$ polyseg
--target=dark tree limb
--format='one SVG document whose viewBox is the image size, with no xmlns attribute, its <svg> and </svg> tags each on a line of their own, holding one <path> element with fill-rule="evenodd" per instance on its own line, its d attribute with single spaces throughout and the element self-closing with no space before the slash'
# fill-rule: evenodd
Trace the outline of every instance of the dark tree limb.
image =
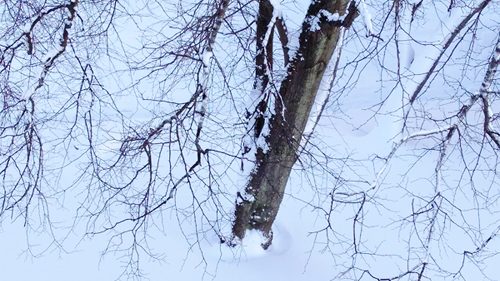
<svg viewBox="0 0 500 281">
<path fill-rule="evenodd" d="M 288 65 L 290 60 L 288 42 L 289 44 L 288 33 L 285 22 L 284 22 L 283 18 L 279 17 L 276 20 L 276 27 L 279 37 L 280 42 L 283 50 L 284 60 L 284 65 L 286 66 Z"/>
<path fill-rule="evenodd" d="M 279 94 L 274 105 L 274 114 L 270 121 L 270 134 L 265 138 L 269 148 L 266 152 L 261 148 L 257 148 L 256 155 L 256 167 L 250 178 L 245 190 L 251 199 L 243 201 L 236 206 L 233 228 L 233 235 L 243 240 L 246 230 L 255 229 L 260 231 L 269 239 L 261 245 L 266 249 L 271 244 L 272 234 L 272 226 L 277 214 L 284 195 L 286 185 L 293 166 L 297 159 L 297 153 L 302 136 L 323 75 L 336 47 L 339 40 L 342 28 L 349 28 L 358 13 L 354 1 L 342 0 L 335 1 L 327 0 L 313 1 L 308 9 L 299 40 L 299 50 L 288 66 L 288 74 L 280 86 Z M 324 13 L 336 14 L 340 15 L 338 20 L 333 20 Z M 319 19 L 319 28 L 311 26 L 314 18 Z"/>
<path fill-rule="evenodd" d="M 256 78 L 254 88 L 260 89 L 262 94 L 264 92 L 269 82 L 269 73 L 272 69 L 273 53 L 273 36 L 274 26 L 270 25 L 273 18 L 273 6 L 269 0 L 259 0 L 259 10 L 256 25 L 257 23 L 256 32 L 256 52 L 257 52 L 255 60 L 256 66 Z M 269 32 L 269 36 L 267 39 L 266 36 Z M 271 28 L 271 30 L 267 29 Z"/>
</svg>

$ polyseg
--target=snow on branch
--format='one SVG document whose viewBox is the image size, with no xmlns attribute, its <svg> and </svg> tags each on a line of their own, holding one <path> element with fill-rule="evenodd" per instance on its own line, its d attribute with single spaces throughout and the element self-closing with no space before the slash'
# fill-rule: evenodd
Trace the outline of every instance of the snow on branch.
<svg viewBox="0 0 500 281">
<path fill-rule="evenodd" d="M 51 67 L 57 58 L 63 54 L 68 44 L 69 40 L 69 31 L 76 16 L 76 8 L 78 4 L 78 0 L 72 0 L 69 4 L 62 6 L 55 7 L 37 17 L 33 23 L 32 23 L 29 31 L 23 34 L 27 37 L 28 45 L 28 54 L 32 54 L 33 50 L 33 45 L 31 37 L 31 33 L 36 24 L 41 21 L 43 16 L 47 14 L 56 10 L 65 7 L 68 11 L 68 15 L 64 23 L 62 38 L 60 40 L 59 46 L 50 51 L 45 55 L 43 68 L 41 73 L 38 79 L 38 81 L 31 90 L 27 91 L 24 97 L 24 100 L 29 100 L 35 92 L 39 89 L 44 85 L 45 79 Z"/>
<path fill-rule="evenodd" d="M 361 12 L 362 18 L 363 16 L 364 23 L 367 33 L 366 37 L 373 35 L 374 33 L 373 31 L 372 16 L 368 9 L 367 8 L 365 1 L 366 0 L 361 0 L 358 8 Z"/>
<path fill-rule="evenodd" d="M 324 9 L 322 9 L 315 15 L 311 16 L 306 19 L 306 22 L 308 22 L 310 26 L 310 31 L 315 32 L 315 31 L 319 31 L 321 29 L 320 24 L 321 20 L 324 18 L 328 22 L 333 22 L 331 23 L 337 22 L 341 23 L 345 18 L 347 14 L 347 13 L 342 16 L 339 15 L 339 13 L 332 13 Z"/>
<path fill-rule="evenodd" d="M 206 153 L 202 148 L 200 144 L 200 138 L 207 112 L 208 96 L 208 83 L 210 75 L 211 63 L 213 56 L 213 52 L 215 41 L 220 29 L 230 2 L 229 0 L 222 0 L 217 8 L 216 12 L 213 16 L 213 20 L 214 22 L 208 35 L 207 34 L 206 45 L 202 54 L 202 58 L 203 68 L 201 76 L 198 82 L 197 89 L 195 95 L 197 97 L 201 96 L 201 105 L 200 109 L 195 111 L 200 115 L 200 119 L 199 119 L 195 138 L 194 142 L 197 150 L 197 161 L 190 167 L 189 172 L 193 171 L 197 166 L 201 164 L 201 155 Z"/>
<path fill-rule="evenodd" d="M 320 9 L 308 15 L 304 21 L 310 32 L 316 32 L 321 30 L 321 25 L 326 23 L 327 24 L 336 26 L 341 27 L 349 28 L 359 13 L 359 10 L 355 2 L 356 1 L 351 0 L 346 4 L 346 8 L 342 16 L 337 12 L 333 12 L 326 9 Z"/>
<path fill-rule="evenodd" d="M 499 32 L 497 41 L 494 52 L 493 53 L 489 61 L 488 68 L 484 78 L 480 89 L 480 93 L 483 94 L 487 94 L 490 90 L 491 85 L 495 76 L 500 59 L 500 32 Z"/>
<path fill-rule="evenodd" d="M 416 139 L 427 137 L 438 134 L 441 134 L 447 132 L 447 140 L 451 137 L 450 133 L 452 133 L 456 128 L 456 124 L 443 128 L 439 128 L 432 130 L 427 130 L 419 131 L 402 138 L 398 141 L 394 143 L 392 149 L 386 157 L 378 157 L 384 159 L 384 164 L 377 174 L 371 188 L 376 188 L 380 183 L 380 181 L 389 164 L 389 163 L 401 146 L 410 141 Z"/>
<path fill-rule="evenodd" d="M 288 66 L 290 59 L 289 50 L 290 50 L 289 46 L 288 31 L 285 23 L 283 17 L 279 16 L 276 20 L 276 26 L 283 51 L 284 61 L 284 66 Z"/>
<path fill-rule="evenodd" d="M 437 174 L 445 155 L 445 143 L 449 142 L 454 134 L 457 130 L 459 125 L 463 122 L 471 108 L 481 99 L 482 105 L 482 109 L 484 117 L 483 124 L 484 133 L 494 142 L 496 146 L 500 149 L 500 133 L 494 130 L 491 121 L 493 115 L 493 111 L 491 107 L 489 96 L 492 93 L 490 89 L 496 73 L 500 59 L 500 32 L 495 47 L 495 49 L 489 61 L 487 70 L 478 93 L 471 96 L 468 103 L 462 106 L 456 115 L 456 121 L 449 126 L 444 128 L 439 128 L 432 130 L 420 131 L 401 138 L 398 142 L 394 143 L 392 149 L 387 156 L 383 158 L 385 162 L 384 164 L 377 174 L 374 182 L 371 187 L 373 188 L 377 187 L 390 161 L 402 145 L 414 139 L 428 137 L 437 134 L 447 133 L 443 141 L 443 146 L 436 168 Z"/>
<path fill-rule="evenodd" d="M 498 66 L 500 59 L 500 34 L 499 32 L 496 45 L 493 54 L 490 59 L 487 70 L 479 91 L 483 103 L 483 107 L 484 121 L 483 125 L 485 133 L 489 136 L 500 150 L 500 134 L 494 130 L 492 125 L 491 120 L 493 113 L 489 99 L 491 85 L 492 85 Z"/>
<path fill-rule="evenodd" d="M 449 35 L 448 39 L 445 41 L 439 54 L 434 61 L 434 62 L 424 77 L 417 86 L 411 96 L 409 100 L 410 107 L 416 100 L 420 95 L 424 87 L 427 83 L 434 72 L 438 65 L 441 61 L 442 56 L 444 55 L 455 39 L 462 31 L 467 25 L 474 16 L 480 14 L 492 0 L 484 0 L 465 17 L 462 20 Z"/>
</svg>

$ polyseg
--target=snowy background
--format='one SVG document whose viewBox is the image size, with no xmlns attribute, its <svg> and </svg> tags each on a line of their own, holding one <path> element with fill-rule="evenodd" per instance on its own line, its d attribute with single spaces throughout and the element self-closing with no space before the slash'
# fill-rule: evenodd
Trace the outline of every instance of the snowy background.
<svg viewBox="0 0 500 281">
<path fill-rule="evenodd" d="M 390 7 L 389 1 L 358 1 L 361 13 L 352 29 L 345 32 L 336 80 L 331 84 L 331 65 L 324 78 L 313 116 L 317 116 L 326 97 L 328 103 L 317 125 L 308 124 L 308 133 L 314 127 L 308 147 L 292 174 L 274 229 L 274 240 L 268 252 L 261 249 L 259 234 L 251 233 L 234 249 L 221 244 L 219 234 L 229 231 L 236 191 L 245 185 L 248 169 L 240 170 L 240 163 L 222 155 L 212 163 L 219 173 L 214 188 L 224 208 L 221 213 L 208 203 L 203 210 L 192 209 L 192 192 L 207 200 L 213 198 L 204 193 L 203 178 L 177 192 L 175 202 L 167 205 L 135 233 L 125 224 L 106 232 L 101 231 L 119 221 L 132 210 L 123 205 L 103 206 L 101 198 L 86 192 L 78 182 L 85 169 L 85 138 L 57 141 L 64 128 L 46 125 L 46 136 L 55 136 L 47 143 L 49 157 L 46 201 L 38 201 L 29 221 L 13 209 L 3 213 L 0 222 L 0 280 L 30 281 L 103 280 L 132 277 L 159 280 L 372 280 L 366 270 L 380 278 L 393 278 L 422 262 L 429 262 L 428 280 L 497 280 L 500 242 L 491 238 L 485 248 L 482 242 L 500 232 L 500 189 L 496 174 L 496 150 L 487 149 L 477 158 L 482 143 L 453 141 L 441 165 L 439 145 L 444 134 L 433 134 L 456 122 L 454 115 L 481 86 L 488 62 L 498 38 L 498 2 L 492 4 L 470 28 L 453 43 L 453 51 L 446 52 L 437 74 L 411 109 L 405 106 L 411 94 L 439 55 L 451 32 L 479 1 L 450 1 L 456 6 L 448 12 L 449 1 L 426 1 L 411 23 L 411 7 L 420 1 L 405 1 L 399 30 L 396 34 L 384 17 Z M 88 61 L 98 61 L 93 70 L 110 95 L 99 104 L 90 96 L 80 98 L 83 107 L 96 115 L 96 152 L 104 159 L 114 157 L 131 129 L 152 126 L 189 98 L 196 85 L 190 78 L 196 67 L 187 63 L 166 79 L 155 64 L 170 66 L 168 60 L 151 62 L 156 54 L 143 47 L 166 41 L 177 32 L 175 25 L 163 24 L 161 4 L 137 3 L 123 8 L 140 16 L 133 24 L 126 14 L 117 15 L 106 49 L 87 49 Z M 237 155 L 240 151 L 245 127 L 235 117 L 243 119 L 245 108 L 258 102 L 258 97 L 247 96 L 252 92 L 253 75 L 241 74 L 254 65 L 237 59 L 245 54 L 231 36 L 220 35 L 214 50 L 207 87 L 214 89 L 207 104 L 203 146 Z M 290 49 L 294 51 L 308 1 L 272 1 L 287 23 L 291 36 Z M 74 91 L 80 81 L 65 80 L 67 65 L 62 64 L 48 78 L 51 86 L 37 94 Z M 158 156 L 158 171 L 172 170 L 178 180 L 186 167 L 172 166 Z M 467 120 L 471 125 L 480 122 L 481 108 L 472 108 Z M 64 105 L 64 98 L 40 101 L 48 109 Z M 166 172 L 158 182 L 158 193 L 170 191 Z M 216 234 L 199 213 L 218 218 Z M 34 73 L 23 87 L 31 90 L 38 81 Z M 55 50 L 37 50 L 43 62 Z M 475 251 L 479 246 L 482 251 L 477 256 L 464 258 L 464 251 Z M 93 217 L 87 214 L 102 209 L 107 217 Z M 56 117 L 69 127 L 71 119 L 64 114 Z M 124 178 L 115 178 L 117 185 L 128 178 L 128 171 L 123 171 Z M 201 62 L 207 65 L 210 57 L 199 53 Z M 418 134 L 429 137 L 400 142 Z M 127 70 L 130 65 L 143 67 L 132 73 Z M 463 129 L 467 136 L 482 135 Z M 417 280 L 412 276 L 402 276 L 400 280 Z M 492 100 L 492 109 L 498 109 L 498 101 Z M 277 66 L 276 79 L 284 75 Z M 408 116 L 406 127 L 402 131 L 404 116 Z M 137 196 L 133 190 L 121 196 Z M 222 77 L 227 77 L 229 86 L 222 83 Z M 432 238 L 422 237 L 422 233 L 431 233 Z M 492 89 L 499 91 L 496 79 Z M 245 24 L 234 19 L 234 26 Z M 468 168 L 475 164 L 475 174 Z M 136 184 L 147 182 L 143 177 Z M 20 59 L 15 65 L 24 65 Z M 413 215 L 422 211 L 422 217 Z"/>
</svg>

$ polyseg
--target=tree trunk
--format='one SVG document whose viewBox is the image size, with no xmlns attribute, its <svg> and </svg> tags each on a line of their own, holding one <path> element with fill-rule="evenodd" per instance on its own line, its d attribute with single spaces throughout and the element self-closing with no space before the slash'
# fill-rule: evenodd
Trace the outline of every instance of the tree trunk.
<svg viewBox="0 0 500 281">
<path fill-rule="evenodd" d="M 274 113 L 270 120 L 270 132 L 266 139 L 268 147 L 267 151 L 257 147 L 256 156 L 256 166 L 245 189 L 248 196 L 236 206 L 233 228 L 233 234 L 240 239 L 244 238 L 246 230 L 253 229 L 261 231 L 269 240 L 261 245 L 266 248 L 271 244 L 272 236 L 271 228 L 278 212 L 292 168 L 297 159 L 297 151 L 326 67 L 332 56 L 338 42 L 342 28 L 349 28 L 358 13 L 354 1 L 342 0 L 316 0 L 310 5 L 304 22 L 299 40 L 299 49 L 293 59 L 288 66 L 288 74 L 280 86 L 279 94 L 274 105 Z M 338 20 L 334 15 L 339 14 Z"/>
</svg>

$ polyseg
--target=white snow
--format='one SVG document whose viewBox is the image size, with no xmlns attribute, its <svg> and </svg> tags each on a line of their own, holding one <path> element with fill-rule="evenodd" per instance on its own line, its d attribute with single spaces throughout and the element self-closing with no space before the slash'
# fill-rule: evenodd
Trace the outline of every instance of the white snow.
<svg viewBox="0 0 500 281">
<path fill-rule="evenodd" d="M 360 10 L 362 15 L 367 32 L 367 37 L 375 33 L 373 31 L 372 16 L 368 9 L 366 5 L 365 0 L 361 0 L 360 4 L 361 4 Z"/>
<path fill-rule="evenodd" d="M 320 20 L 318 16 L 313 16 L 308 19 L 308 21 L 310 25 L 310 31 L 313 32 L 320 30 L 320 24 L 319 26 Z"/>
<path fill-rule="evenodd" d="M 20 30 L 24 33 L 26 33 L 30 32 L 31 28 L 31 24 L 33 23 L 30 22 L 25 22 L 24 24 L 20 26 Z"/>
<path fill-rule="evenodd" d="M 411 43 L 410 42 L 407 46 L 406 53 L 406 59 L 404 62 L 404 66 L 406 69 L 410 69 L 410 68 L 413 63 L 415 59 L 415 51 Z"/>
<path fill-rule="evenodd" d="M 204 67 L 208 67 L 210 64 L 210 59 L 212 58 L 213 54 L 213 53 L 214 52 L 210 51 L 207 50 L 203 52 L 202 58 L 202 62 L 204 66 Z"/>
<path fill-rule="evenodd" d="M 325 17 L 329 22 L 341 21 L 345 19 L 346 13 L 344 16 L 340 16 L 336 11 L 336 13 L 332 13 L 324 9 L 321 9 L 318 13 L 318 14 L 313 16 L 309 16 L 306 20 L 310 25 L 310 26 L 309 30 L 313 32 L 320 30 L 320 19 L 321 17 Z"/>
<path fill-rule="evenodd" d="M 270 0 L 270 2 L 273 7 L 273 14 L 279 16 L 283 15 L 282 14 L 281 0 Z"/>
<path fill-rule="evenodd" d="M 254 230 L 250 230 L 245 233 L 245 238 L 241 241 L 244 254 L 247 258 L 253 258 L 262 256 L 266 255 L 266 250 L 263 249 L 261 245 L 266 241 L 266 239 L 262 234 L 260 231 Z"/>
<path fill-rule="evenodd" d="M 330 12 L 326 10 L 322 9 L 323 10 L 320 10 L 319 14 L 324 16 L 326 17 L 328 21 L 332 22 L 342 20 L 345 18 L 343 17 L 341 17 L 337 12 L 333 13 Z"/>
<path fill-rule="evenodd" d="M 49 51 L 43 56 L 42 60 L 45 64 L 46 67 L 50 61 L 56 56 L 64 51 L 64 46 L 58 45 L 57 45 Z"/>
<path fill-rule="evenodd" d="M 423 128 L 393 137 L 387 124 L 395 124 L 402 115 L 396 112 L 400 103 L 387 103 L 392 115 L 382 113 L 374 126 L 365 126 L 362 135 L 354 136 L 350 134 L 351 126 L 344 130 L 336 130 L 341 126 L 335 116 L 324 115 L 325 126 L 320 127 L 326 149 L 330 145 L 337 150 L 333 157 L 348 155 L 357 161 L 383 151 L 387 152 L 384 165 L 375 165 L 365 172 L 360 160 L 352 166 L 346 162 L 344 166 L 333 166 L 336 159 L 329 159 L 330 163 L 322 162 L 308 165 L 309 155 L 303 157 L 298 165 L 305 165 L 306 170 L 299 166 L 293 171 L 281 209 L 273 228 L 274 235 L 273 243 L 266 252 L 259 245 L 266 239 L 257 231 L 249 231 L 246 238 L 233 248 L 219 243 L 219 237 L 212 232 L 209 225 L 189 220 L 192 209 L 175 206 L 166 208 L 149 222 L 152 226 L 147 233 L 148 242 L 140 245 L 149 247 L 161 257 L 159 261 L 142 254 L 141 261 L 145 275 L 144 279 L 201 280 L 283 280 L 298 281 L 302 280 L 359 279 L 363 276 L 338 276 L 356 260 L 355 266 L 377 270 L 384 277 L 395 271 L 413 266 L 405 262 L 418 260 L 433 263 L 441 252 L 446 252 L 444 265 L 455 271 L 460 263 L 464 249 L 476 249 L 468 244 L 468 240 L 460 238 L 460 229 L 445 233 L 442 237 L 451 242 L 429 247 L 415 254 L 405 251 L 409 245 L 419 247 L 418 240 L 414 238 L 420 234 L 407 229 L 402 219 L 412 206 L 407 196 L 423 192 L 431 179 L 425 172 L 425 168 L 434 169 L 433 162 L 421 157 L 410 172 L 405 158 L 411 150 L 400 151 L 413 145 L 420 150 L 420 140 L 445 134 L 450 127 L 424 124 Z M 27 232 L 22 223 L 11 225 L 8 217 L 4 217 L 0 230 L 0 262 L 2 266 L 2 277 L 9 280 L 49 280 L 54 281 L 115 280 L 129 260 L 126 252 L 109 253 L 99 262 L 101 251 L 108 246 L 108 236 L 93 237 L 92 242 L 72 235 L 80 229 L 72 229 L 66 240 L 64 251 L 46 251 L 41 257 L 31 258 L 29 251 L 23 252 L 27 239 L 22 235 Z M 348 117 L 362 119 L 361 111 L 379 98 L 373 90 L 380 77 L 378 72 L 370 70 L 361 75 L 350 97 L 352 101 L 340 104 Z M 232 169 L 223 157 L 217 159 L 217 154 L 210 154 L 211 163 L 217 183 L 225 187 L 217 198 L 232 206 L 235 200 L 234 192 L 245 185 Z M 362 213 L 363 220 L 358 226 L 363 228 L 362 246 L 361 250 L 378 251 L 374 254 L 353 256 L 352 252 L 351 231 L 356 224 L 352 220 L 359 206 L 351 194 L 360 193 L 371 195 L 367 190 L 371 183 L 382 196 L 368 200 Z M 403 75 L 425 72 L 436 53 L 420 45 L 405 44 L 402 55 Z M 472 208 L 473 223 L 481 211 L 475 204 L 467 205 L 471 198 L 461 199 L 470 187 L 465 184 L 463 190 L 456 192 L 453 203 L 463 209 L 458 212 L 441 209 L 444 214 L 459 221 L 469 215 L 467 209 Z M 322 107 L 331 92 L 331 76 L 325 75 L 313 108 L 312 117 L 306 128 L 307 133 L 312 132 Z M 359 182 L 337 185 L 331 176 L 316 166 L 331 165 L 333 173 L 339 173 L 343 178 L 350 176 L 349 168 L 360 178 Z M 29 242 L 35 254 L 54 237 L 46 237 L 41 232 L 31 235 Z M 228 208 L 221 211 L 222 220 L 211 220 L 217 227 L 230 228 L 232 210 Z M 213 55 L 220 55 L 219 51 L 201 53 L 201 61 L 204 67 L 204 75 L 208 76 Z M 264 137 L 270 128 L 265 126 L 260 139 L 243 139 L 246 145 L 265 147 Z M 495 272 L 499 257 L 493 255 L 491 260 L 481 260 L 484 271 Z M 196 183 L 197 178 L 208 181 L 201 172 L 188 179 L 194 183 L 183 190 L 206 191 Z M 253 109 L 260 98 L 247 90 L 240 99 L 248 99 L 249 109 Z M 327 211 L 332 211 L 331 223 L 333 230 L 326 242 L 324 236 Z M 474 229 L 479 226 L 472 223 L 463 236 L 474 236 L 473 242 L 480 241 Z M 193 197 L 176 197 L 176 204 L 189 205 Z M 372 24 L 370 12 L 363 12 L 363 18 L 369 34 L 371 29 L 367 23 Z M 198 110 L 211 112 L 205 100 L 198 104 Z M 71 208 L 72 191 L 68 189 L 65 208 Z M 72 219 L 74 214 L 56 207 L 51 214 L 61 212 Z M 345 54 L 352 50 L 350 59 L 358 54 L 353 45 L 347 45 Z M 272 0 L 277 15 L 283 13 L 278 0 Z M 121 241 L 125 250 L 129 247 L 130 237 L 125 235 Z M 498 229 L 488 218 L 481 217 L 483 227 L 492 225 Z M 413 197 L 417 206 L 420 198 L 425 204 L 430 197 L 426 195 L 421 197 Z M 488 106 L 488 113 L 491 117 L 497 109 L 497 104 Z M 26 98 L 30 97 L 36 90 L 36 84 L 26 92 Z M 331 20 L 335 20 L 339 14 L 321 14 Z M 213 147 L 225 149 L 226 142 L 217 142 Z M 441 42 L 441 32 L 428 40 Z M 46 54 L 45 60 L 58 53 L 55 49 Z M 221 96 L 210 96 L 211 107 Z M 400 102 L 400 92 L 395 92 L 391 98 Z M 268 108 L 272 110 L 274 102 L 282 102 L 272 97 Z M 440 274 L 429 270 L 429 280 Z M 56 226 L 65 221 L 55 215 Z M 415 81 L 404 81 L 404 87 L 410 87 Z M 494 239 L 491 243 L 497 243 L 489 249 L 497 249 L 498 240 Z M 450 169 L 457 169 L 461 162 L 457 161 Z M 474 271 L 466 271 L 473 277 L 466 279 L 475 280 Z M 328 201 L 335 196 L 337 200 L 331 206 Z M 415 36 L 429 36 L 420 30 Z M 405 175 L 404 181 L 399 181 L 398 173 Z M 474 189 L 482 189 L 484 182 L 480 182 Z M 401 262 L 395 254 L 404 253 Z M 246 169 L 240 173 L 247 176 L 250 170 Z M 450 77 L 454 77 L 454 71 L 445 73 Z M 154 159 L 168 164 L 165 158 Z M 267 111 L 264 117 L 269 118 L 272 111 Z M 207 118 L 205 126 L 209 126 L 211 119 Z M 406 184 L 407 189 L 401 190 L 401 184 Z M 352 43 L 341 41 L 339 46 Z M 183 230 L 179 229 L 178 223 L 183 223 Z M 252 158 L 253 151 L 244 157 Z M 430 107 L 434 105 L 430 102 L 423 105 Z M 336 49 L 333 62 L 339 54 Z M 110 147 L 120 143 L 109 142 Z M 428 149 L 426 155 L 436 152 Z M 484 230 L 486 237 L 492 232 Z M 112 213 L 113 218 L 122 213 Z M 367 38 L 359 38 L 365 44 Z M 443 92 L 449 85 L 443 84 Z M 487 209 L 489 204 L 479 205 Z M 486 84 L 486 89 L 494 84 Z M 224 173 L 232 173 L 224 178 Z M 498 49 L 495 57 L 500 56 Z M 112 138 L 121 138 L 119 134 Z M 338 145 L 342 140 L 346 144 Z M 382 95 L 387 94 L 383 88 Z M 144 238 L 139 234 L 138 239 Z"/>
</svg>

